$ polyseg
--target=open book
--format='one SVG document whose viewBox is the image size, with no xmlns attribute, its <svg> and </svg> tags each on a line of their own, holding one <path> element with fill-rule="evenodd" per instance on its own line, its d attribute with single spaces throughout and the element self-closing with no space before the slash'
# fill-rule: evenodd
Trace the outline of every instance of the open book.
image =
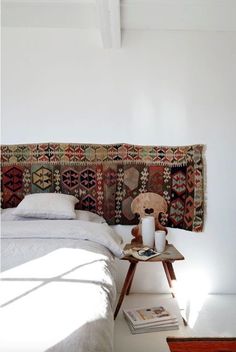
<svg viewBox="0 0 236 352">
<path fill-rule="evenodd" d="M 125 250 L 124 251 L 124 255 L 127 256 L 131 256 L 139 260 L 143 260 L 145 261 L 161 254 L 157 252 L 153 249 L 148 247 L 138 248 L 140 247 L 135 247 Z"/>
</svg>

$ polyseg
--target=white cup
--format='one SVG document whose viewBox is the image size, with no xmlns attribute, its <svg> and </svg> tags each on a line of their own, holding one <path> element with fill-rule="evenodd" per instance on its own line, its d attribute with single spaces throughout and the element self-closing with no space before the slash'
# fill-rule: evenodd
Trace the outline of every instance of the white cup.
<svg viewBox="0 0 236 352">
<path fill-rule="evenodd" d="M 158 253 L 161 253 L 165 251 L 166 243 L 166 233 L 165 231 L 157 230 L 159 231 L 155 231 L 155 248 Z"/>
</svg>

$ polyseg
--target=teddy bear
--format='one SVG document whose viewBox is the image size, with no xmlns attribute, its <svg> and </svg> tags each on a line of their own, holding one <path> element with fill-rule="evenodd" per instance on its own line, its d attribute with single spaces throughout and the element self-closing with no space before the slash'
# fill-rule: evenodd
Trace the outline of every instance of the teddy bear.
<svg viewBox="0 0 236 352">
<path fill-rule="evenodd" d="M 167 230 L 159 221 L 159 213 L 166 213 L 168 208 L 166 200 L 161 196 L 155 193 L 149 192 L 139 194 L 136 198 L 134 198 L 131 204 L 131 210 L 134 214 L 138 214 L 140 220 L 147 216 L 153 216 L 155 219 L 155 230 L 164 230 L 167 235 Z M 130 243 L 142 243 L 141 220 L 138 225 L 132 228 L 131 232 L 134 237 Z"/>
</svg>

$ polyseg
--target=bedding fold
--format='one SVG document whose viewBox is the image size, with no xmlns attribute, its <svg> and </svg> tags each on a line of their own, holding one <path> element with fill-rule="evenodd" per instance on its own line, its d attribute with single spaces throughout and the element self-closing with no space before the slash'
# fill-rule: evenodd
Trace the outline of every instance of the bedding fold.
<svg viewBox="0 0 236 352">
<path fill-rule="evenodd" d="M 122 257 L 123 253 L 121 248 L 122 238 L 110 227 L 105 223 L 102 224 L 79 220 L 36 220 L 32 221 L 21 221 L 23 222 L 8 221 L 2 222 L 2 233 L 1 238 L 4 239 L 30 238 L 39 239 L 60 239 L 83 240 L 87 240 L 101 244 L 107 248 L 117 257 Z"/>
</svg>

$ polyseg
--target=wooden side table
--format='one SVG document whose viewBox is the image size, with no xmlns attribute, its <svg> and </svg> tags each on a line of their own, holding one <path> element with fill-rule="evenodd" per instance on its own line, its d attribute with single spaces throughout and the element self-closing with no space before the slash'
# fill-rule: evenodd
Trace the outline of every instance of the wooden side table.
<svg viewBox="0 0 236 352">
<path fill-rule="evenodd" d="M 157 262 L 161 262 L 163 266 L 169 286 L 171 289 L 173 288 L 172 281 L 177 279 L 173 267 L 172 263 L 177 260 L 183 260 L 185 259 L 183 255 L 171 244 L 167 244 L 165 251 L 161 254 L 146 261 L 139 260 L 131 256 L 125 256 L 120 260 L 127 260 L 130 264 L 120 295 L 116 308 L 114 315 L 114 319 L 115 319 L 119 311 L 125 296 L 129 294 L 132 283 L 137 265 L 140 262 L 144 263 Z M 142 245 L 130 244 L 125 244 L 124 251 L 133 247 L 138 247 L 142 248 Z M 176 297 L 172 289 L 172 291 L 172 297 Z M 183 319 L 185 325 L 187 325 L 185 319 Z"/>
</svg>

